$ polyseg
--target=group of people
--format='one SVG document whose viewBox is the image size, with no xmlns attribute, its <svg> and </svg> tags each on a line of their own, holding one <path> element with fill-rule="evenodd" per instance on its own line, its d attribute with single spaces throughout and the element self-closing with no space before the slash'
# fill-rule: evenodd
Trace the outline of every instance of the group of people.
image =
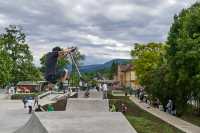
<svg viewBox="0 0 200 133">
<path fill-rule="evenodd" d="M 139 102 L 143 102 L 147 103 L 148 106 L 146 107 L 150 107 L 150 104 L 154 106 L 153 107 L 157 108 L 161 111 L 164 111 L 172 115 L 176 115 L 176 110 L 175 105 L 171 99 L 169 99 L 167 104 L 165 104 L 167 105 L 163 107 L 163 106 L 160 102 L 158 98 L 157 97 L 154 101 L 150 101 L 148 98 L 148 97 L 145 96 L 144 89 L 142 88 L 138 89 L 137 89 L 135 93 L 135 96 L 141 101 Z"/>
<path fill-rule="evenodd" d="M 38 99 L 39 101 L 38 96 L 36 96 L 33 98 L 30 96 L 26 97 L 25 95 L 22 100 L 24 105 L 24 108 L 28 108 L 28 112 L 30 115 L 33 111 L 34 106 L 35 108 L 34 112 L 35 110 L 35 112 L 39 112 L 43 111 L 41 104 L 40 106 Z M 54 111 L 54 108 L 52 104 L 48 104 L 47 107 L 47 111 L 50 112 Z"/>
<path fill-rule="evenodd" d="M 98 92 L 99 91 L 102 91 L 103 93 L 103 99 L 108 99 L 108 95 L 107 97 L 108 93 L 108 87 L 106 83 L 100 84 L 102 83 L 99 83 L 96 88 Z"/>
<path fill-rule="evenodd" d="M 128 107 L 123 103 L 121 103 L 119 109 L 116 108 L 115 104 L 112 104 L 110 108 L 110 112 L 115 112 L 119 111 L 123 113 L 124 114 L 128 111 Z"/>
<path fill-rule="evenodd" d="M 143 101 L 145 97 L 144 96 L 144 89 L 142 88 L 140 88 L 136 90 L 135 95 L 136 97 L 140 99 L 141 103 Z"/>
</svg>

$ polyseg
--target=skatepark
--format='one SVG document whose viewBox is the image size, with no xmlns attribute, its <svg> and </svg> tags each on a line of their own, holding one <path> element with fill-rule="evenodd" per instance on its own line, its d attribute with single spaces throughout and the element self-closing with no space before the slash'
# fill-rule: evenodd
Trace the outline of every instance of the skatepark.
<svg viewBox="0 0 200 133">
<path fill-rule="evenodd" d="M 75 133 L 103 133 L 101 132 L 108 133 L 112 132 L 119 133 L 136 133 L 135 129 L 130 125 L 128 121 L 122 113 L 118 112 L 109 112 L 109 101 L 106 99 L 102 99 L 102 92 L 92 92 L 92 97 L 86 98 L 81 98 L 81 91 L 78 98 L 70 98 L 67 100 L 66 111 L 42 112 L 34 112 L 30 115 L 26 114 L 23 109 L 18 109 L 14 108 L 12 100 L 12 108 L 9 108 L 11 114 L 8 114 L 8 109 L 6 116 L 9 115 L 9 121 L 2 122 L 9 125 L 3 127 L 4 129 L 1 128 L 4 133 L 62 133 L 66 132 Z M 17 104 L 21 106 L 19 101 L 16 101 Z"/>
</svg>

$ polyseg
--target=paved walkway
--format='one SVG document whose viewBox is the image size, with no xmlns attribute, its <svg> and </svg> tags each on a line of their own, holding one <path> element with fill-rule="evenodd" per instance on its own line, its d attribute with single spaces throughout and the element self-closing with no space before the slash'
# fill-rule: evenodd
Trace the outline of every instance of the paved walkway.
<svg viewBox="0 0 200 133">
<path fill-rule="evenodd" d="M 145 103 L 140 103 L 140 102 L 136 97 L 132 96 L 129 98 L 137 105 L 144 110 L 150 113 L 164 121 L 183 131 L 183 132 L 190 133 L 200 133 L 200 127 L 197 126 L 183 120 L 174 116 L 170 115 L 155 108 L 147 108 L 147 104 Z"/>
</svg>

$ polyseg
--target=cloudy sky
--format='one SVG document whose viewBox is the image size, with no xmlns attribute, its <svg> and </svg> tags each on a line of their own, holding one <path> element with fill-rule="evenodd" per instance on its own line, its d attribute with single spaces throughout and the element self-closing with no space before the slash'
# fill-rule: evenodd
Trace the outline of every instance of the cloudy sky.
<svg viewBox="0 0 200 133">
<path fill-rule="evenodd" d="M 3 32 L 3 28 L 10 24 L 14 24 L 23 26 L 24 31 L 27 35 L 27 41 L 29 44 L 34 57 L 34 61 L 36 65 L 39 65 L 39 58 L 44 54 L 49 51 L 55 46 L 67 47 L 72 46 L 78 46 L 80 50 L 86 57 L 85 64 L 92 64 L 103 63 L 111 59 L 118 58 L 130 58 L 129 53 L 135 42 L 161 42 L 165 41 L 171 23 L 172 23 L 174 14 L 180 12 L 182 8 L 186 8 L 198 0 L 0 0 L 0 32 Z"/>
</svg>

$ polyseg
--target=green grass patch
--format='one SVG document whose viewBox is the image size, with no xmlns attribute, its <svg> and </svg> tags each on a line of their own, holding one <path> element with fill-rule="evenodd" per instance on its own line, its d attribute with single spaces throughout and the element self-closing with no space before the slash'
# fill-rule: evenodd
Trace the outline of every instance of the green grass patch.
<svg viewBox="0 0 200 133">
<path fill-rule="evenodd" d="M 110 103 L 110 105 L 115 104 L 117 111 L 120 111 L 120 106 L 122 103 L 126 105 L 128 108 L 127 112 L 125 115 L 128 120 L 131 124 L 136 130 L 139 133 L 183 133 L 183 132 L 176 128 L 163 121 L 149 113 L 145 111 L 140 108 L 129 99 L 129 97 L 121 96 L 115 96 L 109 95 Z"/>
</svg>

